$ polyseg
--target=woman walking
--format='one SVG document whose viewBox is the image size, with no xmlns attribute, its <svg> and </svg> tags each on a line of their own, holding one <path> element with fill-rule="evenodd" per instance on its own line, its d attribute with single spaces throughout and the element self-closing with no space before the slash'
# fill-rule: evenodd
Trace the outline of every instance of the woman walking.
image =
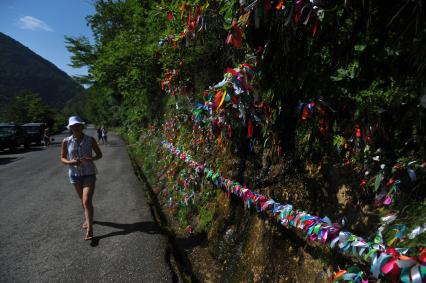
<svg viewBox="0 0 426 283">
<path fill-rule="evenodd" d="M 84 240 L 91 240 L 93 237 L 93 220 L 94 210 L 92 201 L 95 188 L 96 177 L 97 171 L 93 161 L 100 159 L 102 154 L 95 139 L 84 134 L 83 131 L 83 127 L 84 123 L 80 117 L 76 116 L 70 116 L 67 128 L 71 130 L 72 135 L 63 140 L 61 150 L 61 162 L 64 164 L 69 165 L 69 180 L 74 187 L 78 195 L 84 210 L 84 222 L 82 226 L 86 231 Z M 93 151 L 95 152 L 95 156 L 93 156 Z"/>
</svg>

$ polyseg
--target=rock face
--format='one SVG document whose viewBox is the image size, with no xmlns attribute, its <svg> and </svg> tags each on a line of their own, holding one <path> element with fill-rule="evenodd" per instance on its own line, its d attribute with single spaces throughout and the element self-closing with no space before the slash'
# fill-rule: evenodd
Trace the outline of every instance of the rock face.
<svg viewBox="0 0 426 283">
<path fill-rule="evenodd" d="M 217 282 L 321 282 L 323 278 L 323 263 L 314 259 L 312 255 L 303 250 L 303 241 L 299 240 L 295 234 L 280 227 L 267 218 L 251 215 L 250 211 L 244 209 L 237 200 L 233 200 L 222 209 L 214 226 L 209 235 L 210 240 L 209 251 L 221 266 L 220 278 Z M 204 276 L 199 273 L 200 278 Z"/>
<path fill-rule="evenodd" d="M 68 100 L 83 91 L 82 87 L 64 72 L 48 61 L 43 58 L 12 38 L 0 32 L 0 107 L 5 106 L 15 96 L 25 91 L 29 91 L 40 94 L 44 102 L 51 106 L 59 108 L 63 107 Z"/>
</svg>

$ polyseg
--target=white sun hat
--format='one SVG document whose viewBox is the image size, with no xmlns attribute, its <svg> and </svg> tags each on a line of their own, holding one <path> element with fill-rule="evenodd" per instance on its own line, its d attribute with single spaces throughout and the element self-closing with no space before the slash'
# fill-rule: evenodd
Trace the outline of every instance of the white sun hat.
<svg viewBox="0 0 426 283">
<path fill-rule="evenodd" d="M 67 129 L 70 129 L 70 126 L 77 125 L 75 124 L 80 124 L 84 125 L 85 123 L 80 117 L 76 116 L 71 116 L 70 118 L 69 116 L 69 121 L 67 127 Z"/>
</svg>

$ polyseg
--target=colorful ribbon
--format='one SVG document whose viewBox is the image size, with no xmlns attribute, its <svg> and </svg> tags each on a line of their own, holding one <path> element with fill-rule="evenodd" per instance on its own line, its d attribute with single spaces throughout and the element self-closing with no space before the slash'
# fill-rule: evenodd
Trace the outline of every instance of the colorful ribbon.
<svg viewBox="0 0 426 283">
<path fill-rule="evenodd" d="M 327 218 L 323 219 L 319 217 L 311 215 L 306 212 L 294 209 L 291 204 L 281 204 L 261 194 L 248 189 L 247 187 L 229 179 L 223 177 L 218 173 L 207 167 L 192 160 L 191 156 L 169 142 L 163 141 L 161 145 L 190 166 L 198 175 L 203 175 L 217 187 L 227 191 L 228 195 L 233 194 L 239 197 L 248 208 L 255 207 L 258 212 L 265 212 L 269 211 L 283 226 L 294 228 L 304 233 L 311 241 L 318 241 L 324 244 L 328 243 L 332 249 L 338 247 L 341 252 L 350 254 L 365 259 L 370 259 L 372 276 L 376 278 L 384 277 L 388 277 L 394 280 L 399 278 L 402 282 L 421 282 L 426 279 L 426 249 L 423 249 L 419 256 L 415 257 L 409 257 L 404 255 L 408 250 L 386 248 L 383 244 L 376 242 L 370 242 L 347 231 L 342 231 L 339 225 L 333 223 Z M 360 273 L 348 272 L 343 278 L 357 282 L 363 282 L 365 276 Z M 396 227 L 397 231 L 397 237 L 401 237 L 406 231 L 401 227 Z"/>
</svg>

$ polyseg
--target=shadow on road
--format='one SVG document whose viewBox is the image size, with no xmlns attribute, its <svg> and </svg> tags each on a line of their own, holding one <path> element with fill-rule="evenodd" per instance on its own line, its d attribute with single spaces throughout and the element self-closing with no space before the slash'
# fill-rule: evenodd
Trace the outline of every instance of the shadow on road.
<svg viewBox="0 0 426 283">
<path fill-rule="evenodd" d="M 151 234 L 160 234 L 161 230 L 155 222 L 138 222 L 130 224 L 122 224 L 110 222 L 94 221 L 93 224 L 98 225 L 110 227 L 121 230 L 98 236 L 94 236 L 91 242 L 91 246 L 97 246 L 100 240 L 106 238 L 116 236 L 125 235 L 136 232 L 141 232 Z"/>
<path fill-rule="evenodd" d="M 14 151 L 7 150 L 5 151 L 0 151 L 0 156 L 3 155 L 13 155 L 25 153 L 29 152 L 45 150 L 44 149 L 43 147 L 31 147 L 29 148 L 20 148 Z"/>
<path fill-rule="evenodd" d="M 0 165 L 4 165 L 15 161 L 19 158 L 13 157 L 0 157 Z"/>
</svg>

